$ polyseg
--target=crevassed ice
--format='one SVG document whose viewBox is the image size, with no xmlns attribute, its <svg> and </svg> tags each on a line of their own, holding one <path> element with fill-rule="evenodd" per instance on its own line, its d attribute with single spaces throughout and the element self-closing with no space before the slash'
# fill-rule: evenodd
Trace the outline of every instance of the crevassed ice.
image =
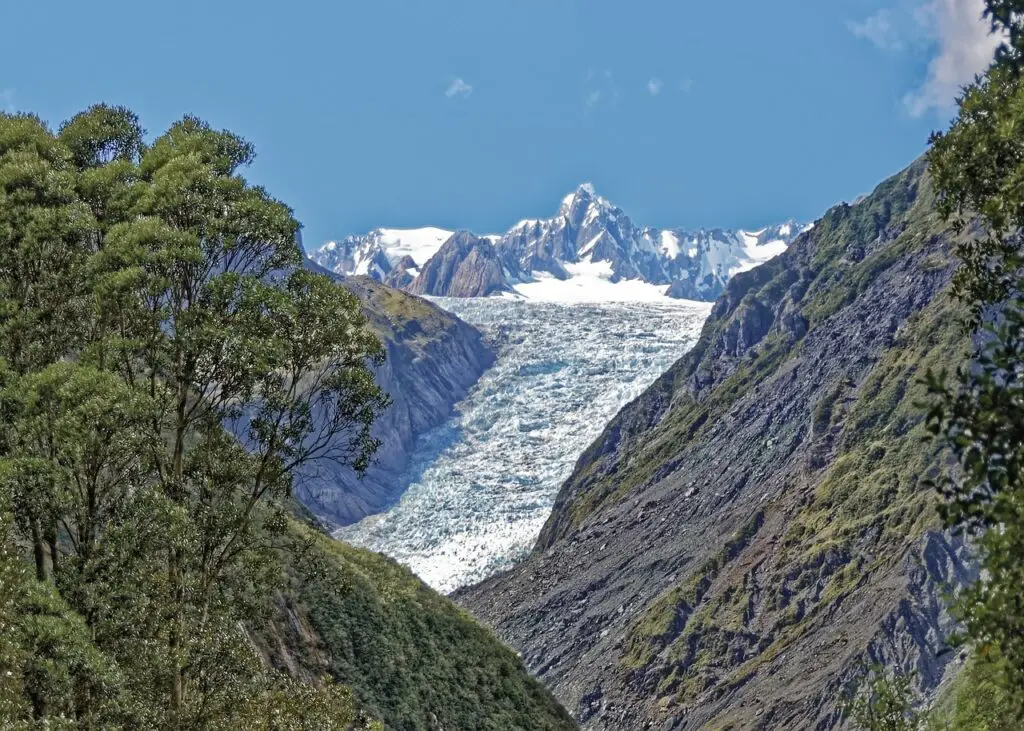
<svg viewBox="0 0 1024 731">
<path fill-rule="evenodd" d="M 568 477 L 578 456 L 600 433 L 617 411 L 640 393 L 695 343 L 711 305 L 677 300 L 575 304 L 484 298 L 433 300 L 484 331 L 498 343 L 498 357 L 446 424 L 425 436 L 417 446 L 407 478 L 409 486 L 399 503 L 388 511 L 336 532 L 338 538 L 385 553 L 405 564 L 433 587 L 445 593 L 509 567 L 530 548 L 547 518 L 560 485 Z"/>
</svg>

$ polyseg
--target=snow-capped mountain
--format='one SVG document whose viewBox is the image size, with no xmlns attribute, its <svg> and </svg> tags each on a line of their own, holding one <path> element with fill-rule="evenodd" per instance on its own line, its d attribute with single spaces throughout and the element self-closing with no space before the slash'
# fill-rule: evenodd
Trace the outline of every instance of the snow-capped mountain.
<svg viewBox="0 0 1024 731">
<path fill-rule="evenodd" d="M 807 226 L 801 226 L 791 221 L 752 232 L 740 230 L 717 229 L 699 229 L 694 231 L 645 229 L 641 235 L 660 244 L 661 251 L 669 259 L 668 272 L 672 281 L 667 295 L 687 299 L 714 300 L 723 290 L 726 282 L 737 273 L 751 269 L 781 253 Z"/>
<path fill-rule="evenodd" d="M 730 277 L 778 255 L 804 228 L 792 221 L 753 232 L 725 229 L 662 229 L 636 227 L 622 209 L 600 196 L 588 182 L 564 198 L 553 218 L 522 220 L 502 236 L 475 237 L 464 231 L 454 238 L 452 232 L 434 228 L 406 230 L 384 229 L 326 244 L 310 256 L 319 264 L 341 274 L 366 274 L 386 283 L 421 294 L 458 297 L 511 292 L 539 299 L 576 299 L 659 298 L 666 295 L 684 299 L 715 300 Z"/>
<path fill-rule="evenodd" d="M 425 264 L 454 232 L 434 227 L 425 227 L 416 229 L 390 229 L 380 228 L 363 235 L 351 235 L 340 241 L 329 241 L 318 249 L 310 258 L 320 265 L 343 276 L 367 275 L 377 280 L 402 288 L 408 285 L 418 273 L 417 267 Z"/>
</svg>

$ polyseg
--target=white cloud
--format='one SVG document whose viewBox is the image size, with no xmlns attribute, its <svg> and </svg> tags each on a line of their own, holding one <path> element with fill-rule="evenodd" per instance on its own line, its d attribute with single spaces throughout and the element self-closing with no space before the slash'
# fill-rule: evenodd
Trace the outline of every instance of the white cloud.
<svg viewBox="0 0 1024 731">
<path fill-rule="evenodd" d="M 612 102 L 620 96 L 612 72 L 607 69 L 596 71 L 591 67 L 587 74 L 586 94 L 584 104 L 584 111 L 587 116 L 599 103 L 603 105 Z"/>
<path fill-rule="evenodd" d="M 960 90 L 991 63 L 995 49 L 1001 39 L 991 34 L 989 22 L 983 20 L 984 0 L 895 0 L 895 5 L 880 10 L 862 21 L 847 21 L 847 27 L 854 36 L 868 41 L 880 49 L 891 52 L 909 52 L 929 59 L 925 78 L 917 89 L 905 95 L 903 101 L 908 114 L 918 117 L 932 111 L 950 111 Z"/>
<path fill-rule="evenodd" d="M 679 82 L 679 90 L 685 93 L 689 93 L 694 87 L 695 83 L 692 79 L 688 78 Z"/>
<path fill-rule="evenodd" d="M 862 21 L 847 20 L 847 27 L 854 36 L 867 40 L 879 48 L 885 50 L 899 50 L 903 48 L 903 41 L 897 20 L 894 16 L 894 11 L 888 8 L 884 8 Z"/>
<path fill-rule="evenodd" d="M 9 113 L 14 113 L 16 110 L 14 103 L 15 95 L 15 90 L 10 88 L 6 89 L 0 91 L 0 109 Z"/>
<path fill-rule="evenodd" d="M 658 95 L 661 91 L 663 87 L 663 82 L 657 78 L 653 78 L 648 81 L 646 86 L 649 93 L 653 96 Z"/>
<path fill-rule="evenodd" d="M 467 97 L 473 92 L 473 87 L 467 83 L 461 78 L 454 78 L 445 92 L 445 96 L 449 98 L 449 99 L 457 97 Z"/>
<path fill-rule="evenodd" d="M 955 99 L 964 85 L 972 81 L 975 75 L 983 71 L 991 64 L 995 50 L 1003 38 L 991 33 L 989 24 L 982 19 L 983 0 L 933 0 L 918 8 L 917 18 L 934 42 L 935 52 L 928 66 L 927 76 L 922 86 L 905 97 L 904 102 L 911 116 L 921 116 L 931 110 L 948 111 L 953 107 Z"/>
</svg>

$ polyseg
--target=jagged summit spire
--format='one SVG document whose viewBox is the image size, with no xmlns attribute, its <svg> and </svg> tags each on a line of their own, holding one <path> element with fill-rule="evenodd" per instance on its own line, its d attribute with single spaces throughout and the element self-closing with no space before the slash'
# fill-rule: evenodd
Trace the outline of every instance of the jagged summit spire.
<svg viewBox="0 0 1024 731">
<path fill-rule="evenodd" d="M 782 251 L 801 230 L 792 221 L 755 231 L 727 229 L 661 229 L 636 227 L 624 210 L 599 195 L 593 183 L 583 182 L 562 199 L 558 212 L 548 218 L 522 220 L 504 234 L 482 236 L 463 230 L 418 229 L 412 230 L 383 229 L 323 247 L 312 255 L 319 264 L 340 274 L 366 274 L 398 287 L 410 287 L 413 279 L 424 277 L 416 292 L 440 296 L 481 291 L 508 291 L 518 286 L 534 285 L 546 277 L 563 282 L 575 278 L 605 279 L 609 282 L 633 281 L 666 289 L 669 296 L 713 301 L 733 274 L 751 268 Z M 402 257 L 409 255 L 414 265 L 401 266 Z M 433 268 L 430 261 L 443 252 Z M 427 282 L 427 268 L 433 272 Z M 445 242 L 452 244 L 442 252 Z"/>
<path fill-rule="evenodd" d="M 589 182 L 582 182 L 575 190 L 564 197 L 559 211 L 564 214 L 575 208 L 581 207 L 585 208 L 595 203 L 604 208 L 610 209 L 615 207 L 609 201 L 598 194 L 594 185 Z"/>
</svg>

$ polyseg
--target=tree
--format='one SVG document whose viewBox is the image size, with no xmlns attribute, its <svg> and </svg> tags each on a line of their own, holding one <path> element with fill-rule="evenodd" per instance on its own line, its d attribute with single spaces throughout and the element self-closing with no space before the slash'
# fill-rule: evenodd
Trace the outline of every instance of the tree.
<svg viewBox="0 0 1024 731">
<path fill-rule="evenodd" d="M 886 675 L 884 668 L 876 666 L 867 673 L 862 680 L 862 687 L 848 700 L 845 710 L 854 727 L 863 731 L 919 731 L 925 723 L 925 717 L 914 709 L 915 701 L 912 685 L 912 676 L 903 674 Z"/>
<path fill-rule="evenodd" d="M 89 254 L 88 242 L 96 224 L 89 210 L 78 198 L 75 191 L 75 174 L 66 150 L 38 118 L 32 116 L 0 114 L 0 331 L 3 357 L 18 374 L 56 361 L 74 349 L 81 339 L 81 331 L 76 327 L 86 303 L 83 273 Z"/>
<path fill-rule="evenodd" d="M 43 498 L 47 503 L 34 509 L 50 515 L 59 530 L 62 545 L 51 547 L 54 579 L 64 594 L 87 619 L 98 617 L 97 593 L 104 584 L 95 580 L 104 554 L 103 540 L 112 523 L 122 520 L 129 504 L 137 498 L 151 465 L 144 460 L 148 448 L 145 427 L 151 418 L 152 404 L 145 394 L 133 390 L 114 374 L 79 363 L 61 362 L 19 378 L 11 377 L 0 392 L 7 418 L 8 451 L 4 479 L 22 502 Z"/>
<path fill-rule="evenodd" d="M 929 374 L 929 389 L 935 401 L 928 419 L 933 433 L 942 438 L 958 459 L 959 470 L 937 483 L 945 499 L 940 511 L 947 525 L 976 535 L 985 577 L 965 589 L 957 604 L 968 638 L 983 652 L 994 645 L 1005 659 L 1004 667 L 1008 686 L 1017 696 L 1018 712 L 1024 712 L 1024 580 L 1024 302 L 1015 301 L 1002 309 L 997 323 L 987 324 L 983 342 L 969 366 L 959 369 L 954 384 L 947 384 L 944 378 Z"/>
<path fill-rule="evenodd" d="M 75 177 L 67 151 L 37 117 L 0 114 L 0 358 L 19 376 L 52 363 L 79 347 L 83 331 L 77 326 L 87 305 L 84 271 L 89 254 L 88 241 L 96 225 L 87 207 L 77 198 L 74 187 Z M 57 542 L 55 515 L 43 508 L 50 502 L 46 495 L 35 495 L 15 503 L 16 515 L 31 535 L 38 578 L 47 578 L 50 568 L 47 562 Z"/>
<path fill-rule="evenodd" d="M 35 117 L 0 115 L 0 481 L 35 555 L 36 576 L 17 591 L 21 604 L 0 603 L 0 623 L 13 606 L 18 643 L 0 646 L 0 659 L 21 663 L 12 678 L 30 677 L 38 697 L 10 696 L 46 724 L 61 713 L 81 724 L 110 723 L 109 709 L 67 694 L 77 668 L 99 682 L 118 689 L 117 711 L 134 726 L 161 728 L 348 728 L 353 719 L 350 704 L 328 687 L 300 688 L 268 672 L 245 632 L 245 622 L 257 622 L 279 577 L 278 555 L 289 518 L 293 474 L 312 460 L 331 459 L 363 471 L 377 445 L 369 426 L 389 401 L 374 381 L 372 367 L 383 361 L 383 346 L 368 330 L 356 297 L 303 267 L 292 211 L 239 174 L 254 158 L 251 144 L 187 116 L 147 147 L 138 118 L 127 109 L 98 105 L 72 118 L 55 136 Z"/>
<path fill-rule="evenodd" d="M 979 328 L 971 364 L 958 370 L 951 383 L 946 374 L 928 374 L 927 381 L 933 400 L 929 414 L 929 428 L 950 449 L 960 468 L 941 477 L 936 483 L 945 499 L 941 512 L 947 526 L 976 536 L 984 577 L 966 591 L 958 603 L 966 637 L 980 653 L 997 652 L 1002 658 L 1003 680 L 1016 715 L 1024 715 L 1024 572 L 1024 333 L 1024 261 L 1021 233 L 1024 229 L 1024 78 L 1020 73 L 1024 50 L 1024 3 L 989 0 L 985 9 L 995 31 L 1008 34 L 992 69 L 965 89 L 959 101 L 959 115 L 949 132 L 933 135 L 929 160 L 942 212 L 962 235 L 956 251 L 962 261 L 954 278 L 954 293 L 972 308 L 971 328 Z"/>
<path fill-rule="evenodd" d="M 0 487 L 0 719 L 8 720 L 25 717 L 28 712 L 28 705 L 24 695 L 23 679 L 24 651 L 19 640 L 19 604 L 25 582 L 23 563 L 15 545 L 9 493 Z"/>
<path fill-rule="evenodd" d="M 154 404 L 148 437 L 156 487 L 150 510 L 166 516 L 156 555 L 163 555 L 166 578 L 160 604 L 164 607 L 171 708 L 180 713 L 199 681 L 200 657 L 222 633 L 209 634 L 216 626 L 236 635 L 231 621 L 216 616 L 245 603 L 268 577 L 259 575 L 273 565 L 273 538 L 283 527 L 282 501 L 289 496 L 293 472 L 310 460 L 328 458 L 364 469 L 377 444 L 368 430 L 388 399 L 375 384 L 370 366 L 384 358 L 381 344 L 367 329 L 356 298 L 327 279 L 303 269 L 295 240 L 298 227 L 289 209 L 243 179 L 237 171 L 253 159 L 252 146 L 230 133 L 214 131 L 196 118 L 184 118 L 143 153 L 138 167 L 142 190 L 129 221 L 112 226 L 96 259 L 99 320 L 108 324 L 103 360 L 133 389 L 141 389 Z"/>
<path fill-rule="evenodd" d="M 997 51 L 996 59 L 1000 64 L 1019 68 L 1024 55 L 1024 3 L 1019 0 L 986 0 L 984 16 L 991 21 L 993 32 L 1005 33 L 1007 38 Z"/>
</svg>

